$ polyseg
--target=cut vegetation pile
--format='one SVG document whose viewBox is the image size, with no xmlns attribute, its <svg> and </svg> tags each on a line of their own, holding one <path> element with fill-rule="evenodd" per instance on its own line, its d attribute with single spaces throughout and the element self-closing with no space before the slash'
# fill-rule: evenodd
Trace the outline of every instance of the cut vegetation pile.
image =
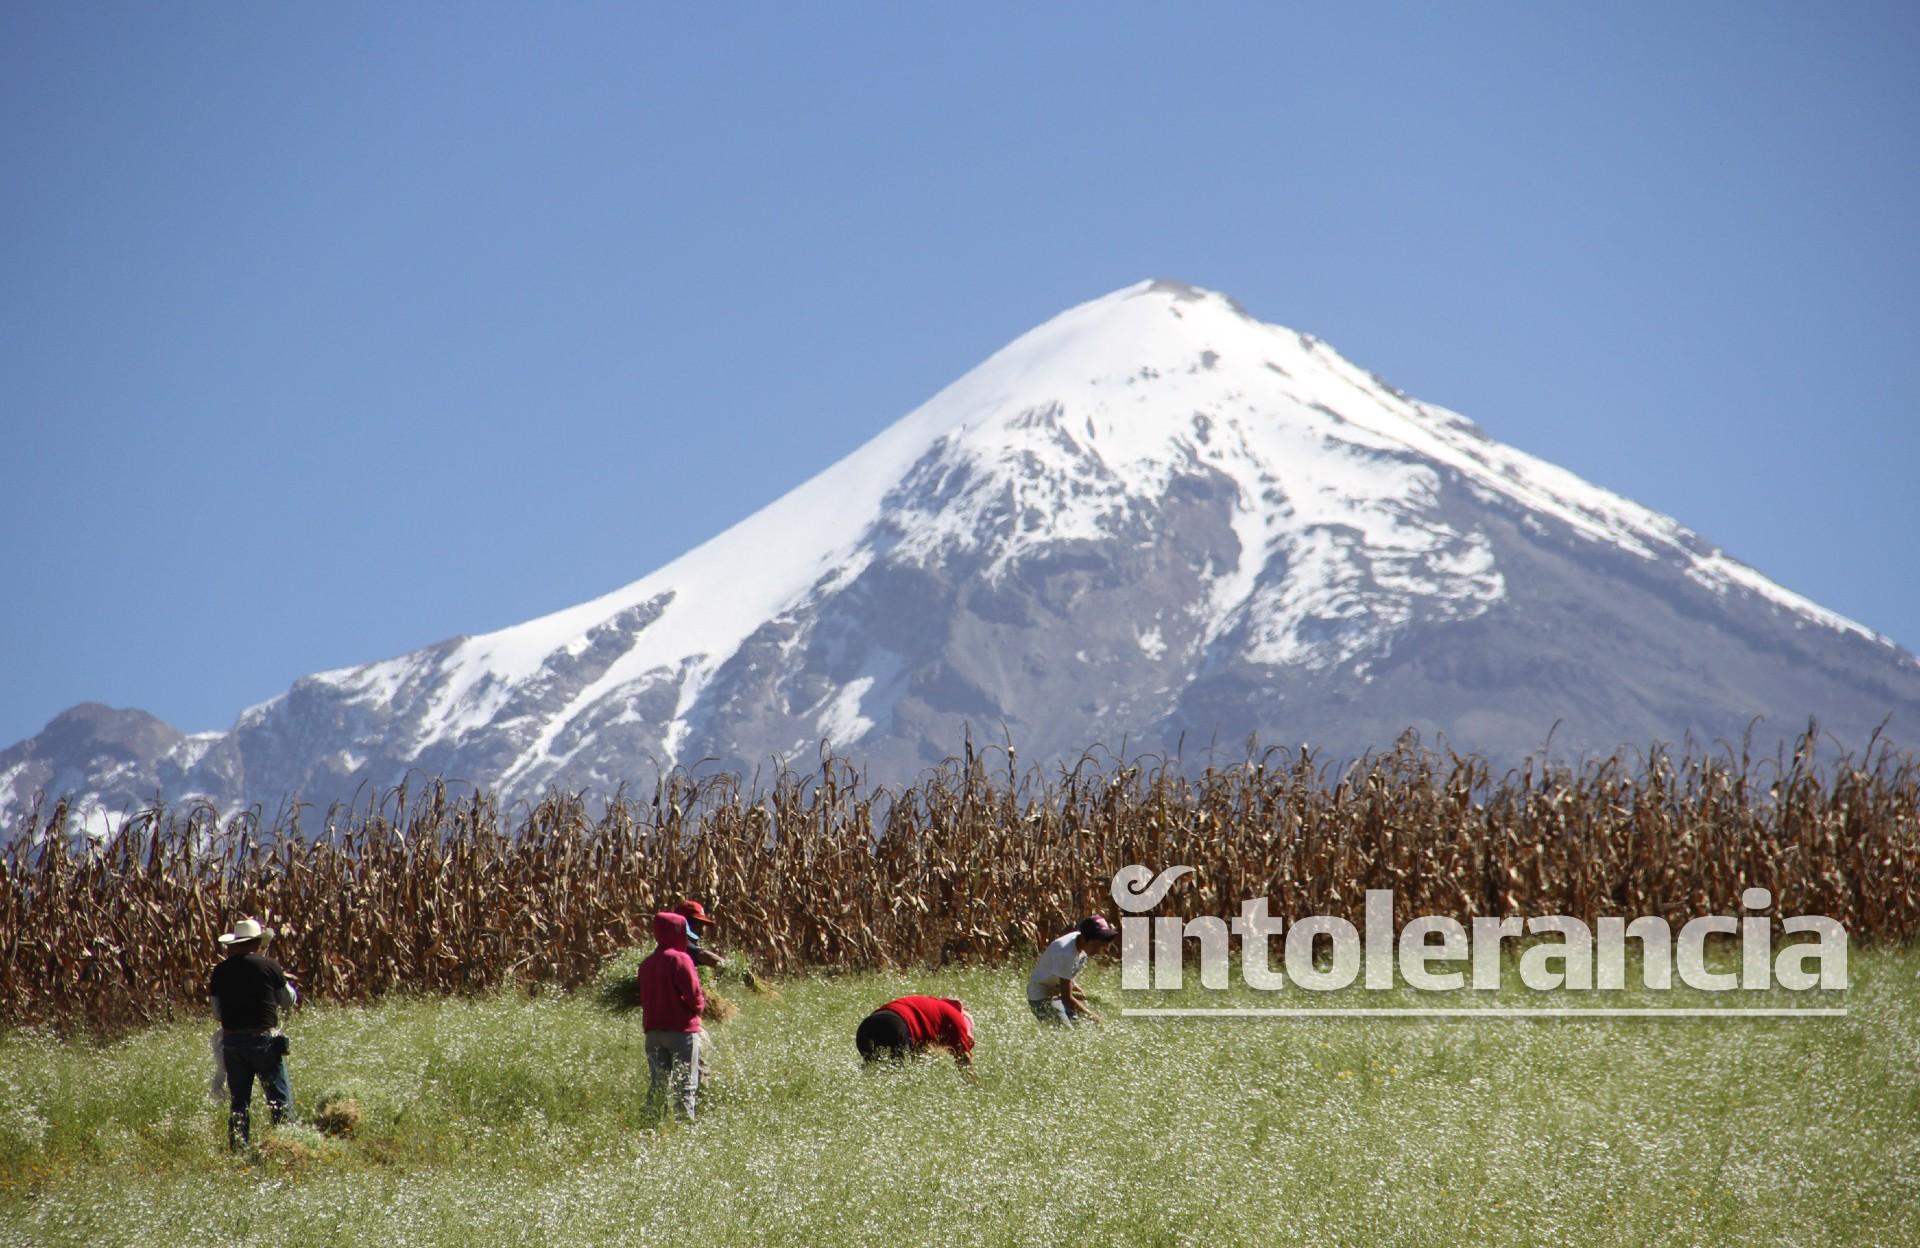
<svg viewBox="0 0 1920 1248">
<path fill-rule="evenodd" d="M 1532 766 L 1494 778 L 1483 761 L 1403 747 L 1338 770 L 1279 749 L 1193 776 L 1168 763 L 1085 760 L 1069 773 L 1020 772 L 1010 749 L 954 760 L 905 788 L 865 787 L 844 759 L 749 792 L 736 776 L 666 775 L 647 800 L 552 794 L 510 824 L 490 795 L 455 796 L 444 783 L 399 788 L 363 806 L 267 823 L 255 812 L 224 820 L 209 807 L 141 811 L 103 843 L 78 841 L 63 803 L 36 812 L 0 852 L 0 1027 L 42 1023 L 107 1030 L 199 1009 L 216 937 L 243 913 L 280 929 L 272 950 L 312 999 L 367 1000 L 398 990 L 467 995 L 510 982 L 579 987 L 618 949 L 648 943 L 652 911 L 688 895 L 721 907 L 720 942 L 770 971 L 997 963 L 1019 955 L 1089 912 L 1110 911 L 1109 880 L 1125 864 L 1197 867 L 1181 896 L 1181 912 L 1235 914 L 1245 898 L 1269 896 L 1278 915 L 1359 914 L 1364 889 L 1395 889 L 1399 922 L 1415 914 L 1658 915 L 1677 922 L 1701 913 L 1735 913 L 1743 887 L 1771 888 L 1777 912 L 1838 918 L 1856 941 L 1904 942 L 1920 931 L 1920 761 L 1885 750 L 1817 766 L 1811 731 L 1793 756 L 1756 760 L 1725 751 L 1608 759 L 1579 770 Z"/>
</svg>

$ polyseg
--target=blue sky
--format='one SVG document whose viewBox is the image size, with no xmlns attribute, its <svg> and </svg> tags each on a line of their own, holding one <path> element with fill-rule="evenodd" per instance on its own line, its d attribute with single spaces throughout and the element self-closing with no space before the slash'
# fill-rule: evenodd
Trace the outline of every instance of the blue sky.
<svg viewBox="0 0 1920 1248">
<path fill-rule="evenodd" d="M 1072 304 L 1153 275 L 1226 290 L 1257 316 L 1313 333 L 1411 393 L 1469 414 L 1493 435 L 1674 516 L 1779 581 L 1912 647 L 1920 644 L 1916 559 L 1920 250 L 1920 7 L 1762 4 L 1679 5 L 1001 6 L 669 6 L 12 4 L 0 13 L 0 477 L 0 745 L 83 699 L 143 707 L 190 731 L 220 727 L 302 675 L 520 621 L 634 580 L 836 460 L 1018 333 Z"/>
</svg>

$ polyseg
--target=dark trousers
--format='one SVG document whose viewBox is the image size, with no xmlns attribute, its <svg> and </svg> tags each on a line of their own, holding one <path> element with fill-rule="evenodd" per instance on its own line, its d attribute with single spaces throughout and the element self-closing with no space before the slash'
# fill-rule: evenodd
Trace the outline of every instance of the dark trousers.
<svg viewBox="0 0 1920 1248">
<path fill-rule="evenodd" d="M 230 1098 L 229 1143 L 235 1145 L 250 1140 L 250 1109 L 255 1078 L 260 1082 L 274 1123 L 284 1120 L 291 1101 L 290 1082 L 282 1055 L 278 1050 L 283 1038 L 267 1035 L 229 1035 L 223 1038 L 223 1052 Z"/>
<path fill-rule="evenodd" d="M 855 1040 L 857 1048 L 865 1061 L 872 1062 L 885 1058 L 896 1061 L 904 1059 L 911 1051 L 910 1034 L 905 1020 L 891 1010 L 881 1009 L 873 1012 L 863 1020 L 856 1031 Z"/>
</svg>

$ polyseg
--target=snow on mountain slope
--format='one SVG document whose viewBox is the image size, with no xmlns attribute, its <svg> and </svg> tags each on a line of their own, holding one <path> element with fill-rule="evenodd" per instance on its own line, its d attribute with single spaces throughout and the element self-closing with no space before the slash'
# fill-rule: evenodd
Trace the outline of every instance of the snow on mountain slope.
<svg viewBox="0 0 1920 1248">
<path fill-rule="evenodd" d="M 653 574 L 593 601 L 460 644 L 447 661 L 419 745 L 486 725 L 503 705 L 507 691 L 614 614 L 664 596 L 665 608 L 621 657 L 559 710 L 505 777 L 509 781 L 546 756 L 564 724 L 610 691 L 654 671 L 681 672 L 675 723 L 680 725 L 710 675 L 754 629 L 802 601 L 822 578 L 846 566 L 894 493 L 900 493 L 901 553 L 924 554 L 981 541 L 983 511 L 1004 504 L 1043 520 L 1001 544 L 990 574 L 998 574 L 1033 545 L 1094 537 L 1125 500 L 1162 490 L 1174 468 L 1193 461 L 1221 470 L 1240 488 L 1234 523 L 1244 551 L 1238 565 L 1222 572 L 1211 608 L 1216 629 L 1245 604 L 1268 553 L 1291 536 L 1339 525 L 1352 528 L 1368 550 L 1396 555 L 1407 592 L 1462 599 L 1462 612 L 1501 596 L 1503 585 L 1484 542 L 1421 520 L 1419 504 L 1435 485 L 1429 460 L 1453 467 L 1482 486 L 1643 557 L 1677 552 L 1705 585 L 1738 584 L 1824 626 L 1875 636 L 1733 562 L 1666 518 L 1521 452 L 1491 442 L 1463 417 L 1408 400 L 1310 337 L 1254 321 L 1223 296 L 1167 283 L 1144 282 L 1070 310 L 1023 336 L 832 468 Z M 1344 567 L 1328 542 L 1301 539 L 1307 562 L 1287 601 L 1266 601 L 1261 654 L 1275 664 L 1307 657 L 1291 624 L 1339 595 Z M 377 703 L 390 701 L 411 658 L 318 676 Z M 958 498 L 895 490 L 917 462 L 935 451 L 946 477 L 964 465 L 972 479 Z M 1036 399 L 1073 415 L 1071 423 L 1035 421 Z M 1357 452 L 1411 453 L 1421 459 L 1386 464 Z M 1275 485 L 1290 507 L 1267 506 Z"/>
<path fill-rule="evenodd" d="M 1773 583 L 1668 518 L 1489 438 L 1464 417 L 1408 398 L 1309 336 L 1254 320 L 1224 296 L 1169 282 L 1143 282 L 1079 306 L 1026 333 L 826 471 L 666 566 L 597 599 L 506 629 L 304 679 L 281 697 L 245 712 L 223 742 L 196 741 L 182 773 L 212 792 L 218 780 L 312 788 L 391 782 L 409 767 L 455 770 L 514 792 L 570 778 L 615 783 L 640 755 L 671 764 L 710 752 L 732 762 L 797 747 L 813 732 L 843 744 L 949 729 L 959 714 L 1095 733 L 1119 707 L 1145 718 L 1216 713 L 1223 671 L 1277 706 L 1282 673 L 1299 689 L 1366 684 L 1409 638 L 1500 616 L 1513 628 L 1596 588 L 1598 577 L 1629 577 L 1672 633 L 1622 653 L 1686 650 L 1692 624 L 1724 608 L 1760 653 L 1784 646 L 1752 614 L 1755 605 L 1800 629 L 1864 642 L 1864 664 L 1888 663 L 1903 706 L 1914 662 L 1885 639 Z M 1124 662 L 1105 670 L 1074 637 L 1118 614 L 1128 615 Z M 1663 728 L 1685 699 L 1657 691 L 1635 695 L 1636 714 L 1595 731 Z M 1042 672 L 1080 718 L 1015 705 Z M 1745 669 L 1704 689 L 1708 698 L 1754 677 Z M 1086 593 L 1105 594 L 1099 617 L 1074 614 Z M 1407 706 L 1408 718 L 1447 723 L 1447 712 Z M 1078 663 L 1088 675 L 1070 686 L 1059 673 Z M 1635 582 L 1616 560 L 1648 567 Z M 1722 606 L 1693 601 L 1681 580 Z M 1211 688 L 1203 713 L 1189 694 Z M 1017 651 L 1030 675 L 1007 667 Z"/>
</svg>

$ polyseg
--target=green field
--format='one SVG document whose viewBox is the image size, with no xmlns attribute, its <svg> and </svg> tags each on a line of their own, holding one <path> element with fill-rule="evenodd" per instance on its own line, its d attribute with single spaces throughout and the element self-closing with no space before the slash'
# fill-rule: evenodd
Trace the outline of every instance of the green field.
<svg viewBox="0 0 1920 1248">
<path fill-rule="evenodd" d="M 289 1025 L 297 1108 L 308 1114 L 322 1093 L 349 1093 L 365 1114 L 352 1140 L 283 1129 L 253 1158 L 226 1153 L 223 1109 L 206 1098 L 208 1022 L 151 1028 L 104 1047 L 21 1034 L 0 1036 L 0 1243 L 44 1245 L 388 1245 L 893 1244 L 1920 1244 L 1920 951 L 1854 951 L 1852 990 L 1813 1001 L 1788 994 L 1532 994 L 1515 984 L 1501 1000 L 1524 1005 L 1846 1005 L 1847 1019 L 1778 1021 L 1123 1021 L 1111 962 L 1087 979 L 1110 1023 L 1077 1033 L 1042 1031 L 1024 1008 L 1022 969 L 790 980 L 776 999 L 724 987 L 743 1009 L 718 1031 L 702 1122 L 693 1130 L 644 1120 L 645 1064 L 637 1015 L 610 1008 L 610 992 L 306 1008 Z M 968 1086 L 944 1060 L 863 1073 L 850 1034 L 867 1009 L 907 990 L 961 996 L 977 1015 L 979 1085 Z M 1230 993 L 1240 1005 L 1488 1004 L 1487 1000 L 1352 991 L 1330 997 Z M 1143 1003 L 1220 1005 L 1222 996 L 1196 989 Z"/>
</svg>

